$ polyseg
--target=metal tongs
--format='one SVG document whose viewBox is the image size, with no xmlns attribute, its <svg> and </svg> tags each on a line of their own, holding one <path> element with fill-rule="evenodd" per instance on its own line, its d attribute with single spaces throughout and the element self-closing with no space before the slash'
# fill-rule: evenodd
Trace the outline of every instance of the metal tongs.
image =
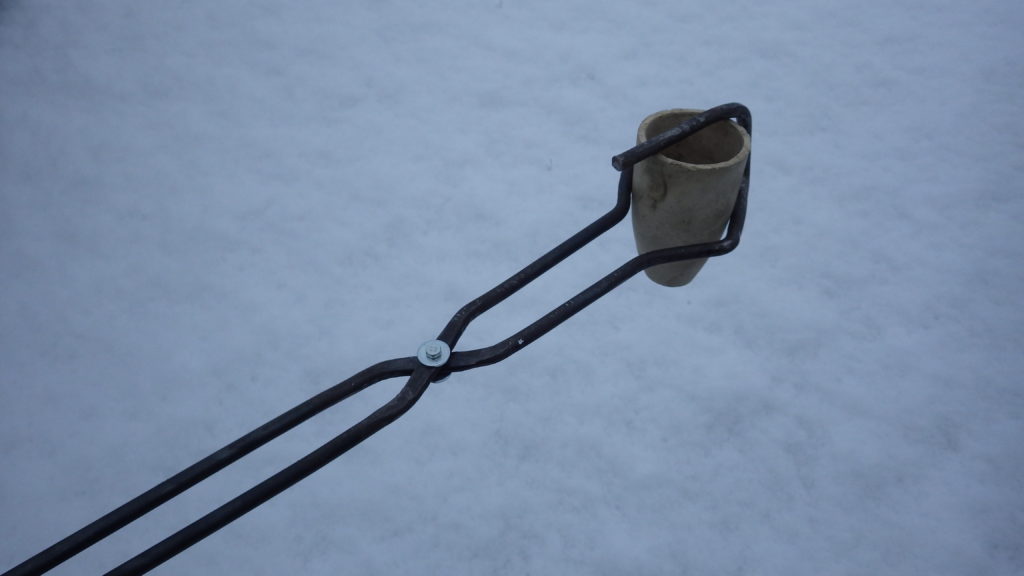
<svg viewBox="0 0 1024 576">
<path fill-rule="evenodd" d="M 724 236 L 714 241 L 653 250 L 638 255 L 520 331 L 492 346 L 470 350 L 454 350 L 470 322 L 513 294 L 621 221 L 629 213 L 634 185 L 634 166 L 715 123 L 732 119 L 750 135 L 752 126 L 750 112 L 744 105 L 730 103 L 706 110 L 612 158 L 612 165 L 620 174 L 616 204 L 610 211 L 491 290 L 460 308 L 435 339 L 422 344 L 415 356 L 384 361 L 371 366 L 294 407 L 188 467 L 8 571 L 3 576 L 41 575 L 260 447 L 330 407 L 383 380 L 400 377 L 409 378 L 397 395 L 364 419 L 320 447 L 270 477 L 107 573 L 108 576 L 144 574 L 284 491 L 401 417 L 419 400 L 431 383 L 446 379 L 450 374 L 492 364 L 515 354 L 642 270 L 663 264 L 726 255 L 738 246 L 745 219 L 751 165 L 748 154 Z"/>
</svg>

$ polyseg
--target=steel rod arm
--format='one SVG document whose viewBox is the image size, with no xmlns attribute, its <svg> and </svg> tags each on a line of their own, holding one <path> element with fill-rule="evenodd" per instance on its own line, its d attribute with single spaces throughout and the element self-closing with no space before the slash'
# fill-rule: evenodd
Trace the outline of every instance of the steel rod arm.
<svg viewBox="0 0 1024 576">
<path fill-rule="evenodd" d="M 749 109 L 739 103 L 728 103 L 711 108 L 686 120 L 675 127 L 643 142 L 624 152 L 612 157 L 612 165 L 617 170 L 622 171 L 665 149 L 713 123 L 723 120 L 735 118 L 742 127 L 751 133 L 752 118 Z"/>
<path fill-rule="evenodd" d="M 411 374 L 420 364 L 412 357 L 381 362 L 362 371 L 301 403 L 218 450 L 74 533 L 4 573 L 3 576 L 25 576 L 43 574 L 229 465 L 317 414 L 371 385 L 386 379 Z"/>
<path fill-rule="evenodd" d="M 720 256 L 729 253 L 738 246 L 744 223 L 747 204 L 748 180 L 745 176 L 738 193 L 725 237 L 716 242 L 663 249 L 638 255 L 530 325 L 508 338 L 489 347 L 454 353 L 445 368 L 447 373 L 458 372 L 496 363 L 507 358 L 538 339 L 641 271 L 656 265 L 682 260 Z"/>
<path fill-rule="evenodd" d="M 641 271 L 653 266 L 677 261 L 720 256 L 731 252 L 738 246 L 745 223 L 750 179 L 751 161 L 748 155 L 742 179 L 728 224 L 726 235 L 716 242 L 669 248 L 648 252 L 637 256 L 519 332 L 508 338 L 489 347 L 454 353 L 443 375 L 500 362 L 530 344 Z M 632 168 L 635 164 L 692 134 L 718 121 L 734 118 L 752 136 L 752 116 L 746 107 L 735 102 L 712 108 L 687 120 L 676 127 L 613 157 L 613 166 L 622 171 L 618 191 L 619 203 L 610 214 L 615 213 L 624 198 L 628 199 L 632 189 Z"/>
<path fill-rule="evenodd" d="M 413 374 L 407 383 L 393 399 L 366 418 L 312 452 L 213 511 L 109 572 L 105 576 L 134 576 L 145 573 L 154 568 L 262 504 L 310 475 L 399 418 L 415 404 L 426 390 L 437 368 L 421 366 Z"/>
<path fill-rule="evenodd" d="M 454 315 L 437 338 L 453 348 L 472 320 L 509 297 L 547 271 L 614 226 L 627 215 L 630 207 L 630 197 L 632 177 L 631 169 L 620 174 L 616 204 L 610 211 L 521 270 L 483 295 L 468 303 Z"/>
<path fill-rule="evenodd" d="M 453 348 L 472 320 L 499 303 L 621 221 L 628 213 L 632 188 L 632 166 L 716 122 L 733 118 L 751 135 L 752 131 L 752 115 L 743 104 L 730 103 L 711 108 L 654 137 L 612 158 L 613 167 L 621 171 L 615 207 L 590 225 L 485 294 L 469 303 L 456 313 L 438 337 Z M 673 261 L 718 256 L 733 250 L 738 244 L 745 220 L 747 191 L 749 187 L 750 159 L 748 155 L 740 190 L 730 219 L 727 237 L 719 242 L 660 250 L 640 255 L 516 335 L 491 347 L 470 352 L 455 353 L 444 374 L 479 365 L 485 357 L 492 363 L 502 360 L 539 337 L 626 280 L 645 268 Z"/>
</svg>

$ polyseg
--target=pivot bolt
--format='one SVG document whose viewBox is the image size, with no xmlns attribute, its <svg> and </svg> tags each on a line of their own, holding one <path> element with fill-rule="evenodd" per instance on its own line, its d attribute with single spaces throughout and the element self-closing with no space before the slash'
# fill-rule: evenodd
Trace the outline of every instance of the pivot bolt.
<svg viewBox="0 0 1024 576">
<path fill-rule="evenodd" d="M 451 353 L 450 347 L 444 342 L 440 340 L 430 340 L 422 344 L 418 350 L 417 357 L 421 364 L 433 367 L 442 366 L 449 360 Z"/>
<path fill-rule="evenodd" d="M 428 359 L 433 360 L 438 360 L 442 355 L 442 351 L 441 346 L 434 342 L 429 342 L 424 348 L 425 354 Z"/>
</svg>

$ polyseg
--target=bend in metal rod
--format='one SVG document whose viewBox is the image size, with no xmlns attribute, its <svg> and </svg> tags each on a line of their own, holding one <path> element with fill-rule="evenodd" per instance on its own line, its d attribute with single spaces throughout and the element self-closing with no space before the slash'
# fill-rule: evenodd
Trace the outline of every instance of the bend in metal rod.
<svg viewBox="0 0 1024 576">
<path fill-rule="evenodd" d="M 453 353 L 441 376 L 499 362 L 530 344 L 642 270 L 661 264 L 683 260 L 720 256 L 729 253 L 738 246 L 745 222 L 749 185 L 751 160 L 748 154 L 743 176 L 729 221 L 726 236 L 717 242 L 662 249 L 639 255 L 508 339 L 485 348 Z M 637 163 L 657 153 L 715 122 L 733 118 L 752 136 L 752 117 L 749 109 L 739 103 L 729 103 L 712 108 L 685 121 L 679 125 L 614 157 L 613 166 L 622 172 L 620 176 L 617 206 L 604 219 L 614 214 L 618 217 L 593 237 L 601 234 L 623 219 L 628 210 L 632 187 L 632 167 Z M 471 302 L 453 318 L 446 330 L 459 319 L 460 323 L 456 337 L 460 336 L 470 321 L 572 253 L 560 254 L 575 236 L 541 258 L 558 253 L 559 259 L 537 273 L 511 291 L 482 308 L 476 308 L 477 301 Z M 483 300 L 519 276 L 518 274 L 477 300 Z M 466 309 L 476 311 L 471 315 L 461 316 Z M 530 270 L 532 265 L 524 269 L 520 275 Z M 593 239 L 589 238 L 572 251 Z"/>
<path fill-rule="evenodd" d="M 732 251 L 738 246 L 744 223 L 747 205 L 748 180 L 744 176 L 730 219 L 725 237 L 715 242 L 663 249 L 638 255 L 528 326 L 510 337 L 489 347 L 454 353 L 446 367 L 446 372 L 458 372 L 496 363 L 507 358 L 538 339 L 641 271 L 656 265 L 683 260 L 721 256 Z"/>
<path fill-rule="evenodd" d="M 730 103 L 714 107 L 692 117 L 681 123 L 677 126 L 639 144 L 628 150 L 613 157 L 612 164 L 616 170 L 622 171 L 686 138 L 696 132 L 716 122 L 732 118 L 736 118 L 739 124 L 750 133 L 752 124 L 749 109 L 739 103 Z"/>
<path fill-rule="evenodd" d="M 506 280 L 467 304 L 455 314 L 437 338 L 453 348 L 472 320 L 506 299 L 599 236 L 612 228 L 627 215 L 630 207 L 630 194 L 632 186 L 632 169 L 627 169 L 620 175 L 616 204 L 609 212 L 600 217 L 585 228 L 560 244 Z"/>
</svg>

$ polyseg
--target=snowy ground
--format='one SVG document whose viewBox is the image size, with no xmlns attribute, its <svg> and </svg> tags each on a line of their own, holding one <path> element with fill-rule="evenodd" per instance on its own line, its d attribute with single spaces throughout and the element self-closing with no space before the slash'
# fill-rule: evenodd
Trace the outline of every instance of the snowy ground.
<svg viewBox="0 0 1024 576">
<path fill-rule="evenodd" d="M 154 571 L 158 574 L 1019 574 L 1024 572 L 1024 354 L 1024 196 L 1024 113 L 1019 108 L 1024 79 L 1024 4 L 1009 1 L 723 2 L 447 2 L 172 2 L 0 0 L 0 569 L 9 568 L 274 415 L 376 361 L 413 354 L 460 307 L 611 207 L 617 178 L 608 158 L 631 145 L 638 122 L 654 110 L 741 101 L 754 111 L 753 179 L 747 229 L 740 250 L 708 265 L 691 286 L 673 291 L 637 277 L 514 358 L 434 385 L 406 417 L 299 485 Z M 396 379 L 320 416 L 63 566 L 54 574 L 94 574 L 106 571 L 338 433 L 396 392 Z M 471 327 L 459 348 L 487 345 L 509 335 L 631 256 L 633 239 L 627 222 Z"/>
</svg>

